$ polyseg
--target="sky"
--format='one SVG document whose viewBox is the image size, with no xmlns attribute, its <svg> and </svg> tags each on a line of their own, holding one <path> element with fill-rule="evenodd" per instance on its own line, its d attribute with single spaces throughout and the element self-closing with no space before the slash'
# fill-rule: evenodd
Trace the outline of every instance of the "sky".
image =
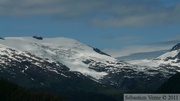
<svg viewBox="0 0 180 101">
<path fill-rule="evenodd" d="M 0 0 L 0 37 L 23 37 L 36 35 L 48 38 L 57 37 L 66 37 L 75 39 L 86 44 L 100 49 L 106 52 L 115 57 L 127 56 L 135 53 L 150 52 L 165 50 L 169 50 L 172 46 L 180 42 L 180 0 Z"/>
</svg>

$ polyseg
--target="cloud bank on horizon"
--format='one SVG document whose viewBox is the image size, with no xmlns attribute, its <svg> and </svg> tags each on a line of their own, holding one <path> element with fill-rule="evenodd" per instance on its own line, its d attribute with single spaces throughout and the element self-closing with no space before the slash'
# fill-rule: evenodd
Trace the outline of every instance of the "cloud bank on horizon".
<svg viewBox="0 0 180 101">
<path fill-rule="evenodd" d="M 180 22 L 180 1 L 178 0 L 112 0 L 59 0 L 1 0 L 0 3 L 0 15 L 3 16 L 32 16 L 43 15 L 52 16 L 56 18 L 61 20 L 68 19 L 74 19 L 78 20 L 82 18 L 87 19 L 90 24 L 92 24 L 100 26 L 118 26 L 134 27 L 141 26 L 154 25 L 154 24 L 158 25 L 175 24 Z"/>
<path fill-rule="evenodd" d="M 149 45 L 144 45 L 130 46 L 124 47 L 120 49 L 104 49 L 104 51 L 112 55 L 112 56 L 117 58 L 120 57 L 128 56 L 139 53 L 148 53 L 152 52 L 165 51 L 170 51 L 174 45 L 175 47 L 175 45 L 180 42 L 180 36 L 176 36 L 175 38 L 171 38 L 161 42 L 148 44 Z M 160 53 L 159 55 L 161 55 Z M 155 56 L 154 58 L 156 58 Z"/>
</svg>

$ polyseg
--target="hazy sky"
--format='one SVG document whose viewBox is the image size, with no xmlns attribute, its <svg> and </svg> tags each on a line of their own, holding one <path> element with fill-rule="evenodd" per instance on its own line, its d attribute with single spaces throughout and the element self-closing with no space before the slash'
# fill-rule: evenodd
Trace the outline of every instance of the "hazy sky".
<svg viewBox="0 0 180 101">
<path fill-rule="evenodd" d="M 116 57 L 121 56 L 125 56 L 134 53 L 145 52 L 149 52 L 169 49 L 173 45 L 180 42 L 180 0 L 0 0 L 0 37 L 25 36 L 30 36 L 37 35 L 45 37 L 67 37 L 76 39 L 91 46 L 100 48 L 100 49 L 105 51 Z"/>
</svg>

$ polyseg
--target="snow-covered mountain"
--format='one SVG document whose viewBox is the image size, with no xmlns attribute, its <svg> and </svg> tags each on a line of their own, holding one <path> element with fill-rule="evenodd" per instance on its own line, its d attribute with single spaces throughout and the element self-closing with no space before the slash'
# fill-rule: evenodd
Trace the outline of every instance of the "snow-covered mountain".
<svg viewBox="0 0 180 101">
<path fill-rule="evenodd" d="M 155 67 L 159 67 L 168 68 L 173 70 L 173 69 L 177 71 L 180 71 L 180 43 L 176 45 L 168 52 L 167 52 L 156 58 L 151 60 L 146 59 L 142 60 L 137 60 L 129 61 L 129 63 L 136 65 L 144 66 Z"/>
<path fill-rule="evenodd" d="M 73 39 L 63 38 L 44 38 L 43 40 L 35 39 L 37 38 L 25 37 L 9 37 L 2 40 L 0 40 L 0 46 L 2 51 L 3 51 L 2 48 L 5 49 L 9 49 L 16 50 L 19 54 L 24 52 L 28 52 L 49 62 L 59 62 L 69 67 L 70 71 L 77 71 L 83 73 L 84 75 L 88 75 L 98 79 L 102 77 L 108 73 L 104 72 L 98 72 L 87 67 L 89 67 L 90 66 L 83 62 L 89 60 L 92 60 L 97 62 L 101 62 L 105 65 L 110 64 L 107 62 L 110 62 L 117 63 L 116 59 L 106 55 L 97 53 L 95 50 L 95 48 L 92 48 L 88 46 Z M 1 52 L 1 54 L 5 54 L 3 53 Z"/>
<path fill-rule="evenodd" d="M 62 37 L 58 38 L 44 38 L 35 36 L 33 37 L 9 37 L 0 39 L 0 76 L 7 78 L 14 82 L 21 83 L 22 80 L 26 81 L 24 85 L 33 85 L 35 86 L 39 85 L 53 86 L 55 80 L 56 81 L 55 86 L 62 80 L 66 80 L 72 78 L 81 78 L 81 80 L 88 79 L 88 78 L 96 82 L 103 84 L 114 86 L 118 88 L 125 89 L 131 89 L 136 90 L 144 88 L 143 90 L 152 89 L 152 86 L 157 85 L 157 87 L 172 75 L 176 73 L 177 70 L 179 70 L 179 59 L 174 59 L 179 50 L 172 50 L 171 52 L 159 57 L 151 62 L 154 66 L 149 66 L 141 64 L 135 64 L 133 65 L 125 62 L 119 61 L 105 53 L 96 48 L 91 47 L 80 42 L 76 40 Z M 167 63 L 172 63 L 175 67 L 172 68 L 167 65 L 166 66 L 162 65 L 156 65 L 161 63 L 156 61 L 162 61 Z M 163 58 L 168 56 L 173 58 L 168 58 L 168 61 Z M 146 60 L 144 64 L 147 64 Z M 157 77 L 159 80 L 157 83 Z"/>
</svg>

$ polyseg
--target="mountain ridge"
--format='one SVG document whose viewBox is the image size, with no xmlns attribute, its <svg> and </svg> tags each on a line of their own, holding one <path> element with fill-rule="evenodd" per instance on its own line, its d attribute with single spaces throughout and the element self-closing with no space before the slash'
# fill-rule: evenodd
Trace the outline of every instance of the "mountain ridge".
<svg viewBox="0 0 180 101">
<path fill-rule="evenodd" d="M 130 63 L 135 65 L 148 66 L 153 67 L 157 67 L 165 65 L 170 65 L 176 67 L 174 66 L 179 67 L 180 67 L 180 61 L 179 63 L 180 59 L 179 57 L 180 55 L 180 43 L 178 44 L 175 45 L 175 47 L 174 45 L 172 49 L 169 49 L 171 50 L 161 55 L 156 58 L 152 59 L 147 59 L 137 60 L 127 61 Z M 178 70 L 179 72 L 179 69 Z"/>
<path fill-rule="evenodd" d="M 79 80 L 87 80 L 92 83 L 96 83 L 115 87 L 115 88 L 123 90 L 137 91 L 138 90 L 144 92 L 148 90 L 148 93 L 156 89 L 156 87 L 152 88 L 155 84 L 158 88 L 158 86 L 179 70 L 179 65 L 175 67 L 170 68 L 169 69 L 170 65 L 162 65 L 157 67 L 140 65 L 134 65 L 121 61 L 119 61 L 96 48 L 91 47 L 80 42 L 76 40 L 67 38 L 42 38 L 42 40 L 37 39 L 32 37 L 8 37 L 0 41 L 0 61 L 1 59 L 0 67 L 1 77 L 8 78 L 13 81 L 19 83 L 23 80 L 27 82 L 22 86 L 39 87 L 49 87 L 55 89 L 51 86 L 57 85 L 62 80 L 69 82 L 68 80 L 72 80 L 73 78 Z M 157 79 L 161 79 L 157 82 L 156 81 Z M 152 61 L 157 61 L 156 59 Z M 173 64 L 177 64 L 179 63 L 175 63 Z"/>
<path fill-rule="evenodd" d="M 3 44 L 9 48 L 11 48 L 22 51 L 27 51 L 36 55 L 42 58 L 47 58 L 51 61 L 55 61 L 64 62 L 62 63 L 69 66 L 67 67 L 73 67 L 69 70 L 84 72 L 84 74 L 88 74 L 88 72 L 92 72 L 94 71 L 90 71 L 86 65 L 86 67 L 82 64 L 83 63 L 77 63 L 81 61 L 75 61 L 78 59 L 82 59 L 87 56 L 93 56 L 95 59 L 99 57 L 98 56 L 105 58 L 98 61 L 107 61 L 106 57 L 108 60 L 112 60 L 114 61 L 115 59 L 111 57 L 103 55 L 100 55 L 95 52 L 93 52 L 93 48 L 89 47 L 84 44 L 77 41 L 76 40 L 62 37 L 56 38 L 44 38 L 43 40 L 39 40 L 29 37 L 15 37 L 17 38 L 11 37 L 7 37 L 9 38 L 3 38 L 6 39 L 2 41 L 1 44 L 3 43 Z M 85 70 L 81 71 L 77 68 L 75 68 L 79 66 L 77 65 L 82 65 L 78 67 L 83 67 L 85 67 L 80 69 L 84 69 Z M 98 73 L 94 75 L 100 76 L 106 74 L 104 73 Z M 14 45 L 14 43 L 18 44 L 19 45 Z M 95 74 L 91 75 L 92 76 Z M 94 73 L 96 73 L 95 71 Z M 12 41 L 14 42 L 11 42 Z M 64 54 L 61 54 L 62 53 Z"/>
<path fill-rule="evenodd" d="M 180 49 L 180 43 L 176 44 L 171 50 L 171 51 L 178 50 Z"/>
</svg>

